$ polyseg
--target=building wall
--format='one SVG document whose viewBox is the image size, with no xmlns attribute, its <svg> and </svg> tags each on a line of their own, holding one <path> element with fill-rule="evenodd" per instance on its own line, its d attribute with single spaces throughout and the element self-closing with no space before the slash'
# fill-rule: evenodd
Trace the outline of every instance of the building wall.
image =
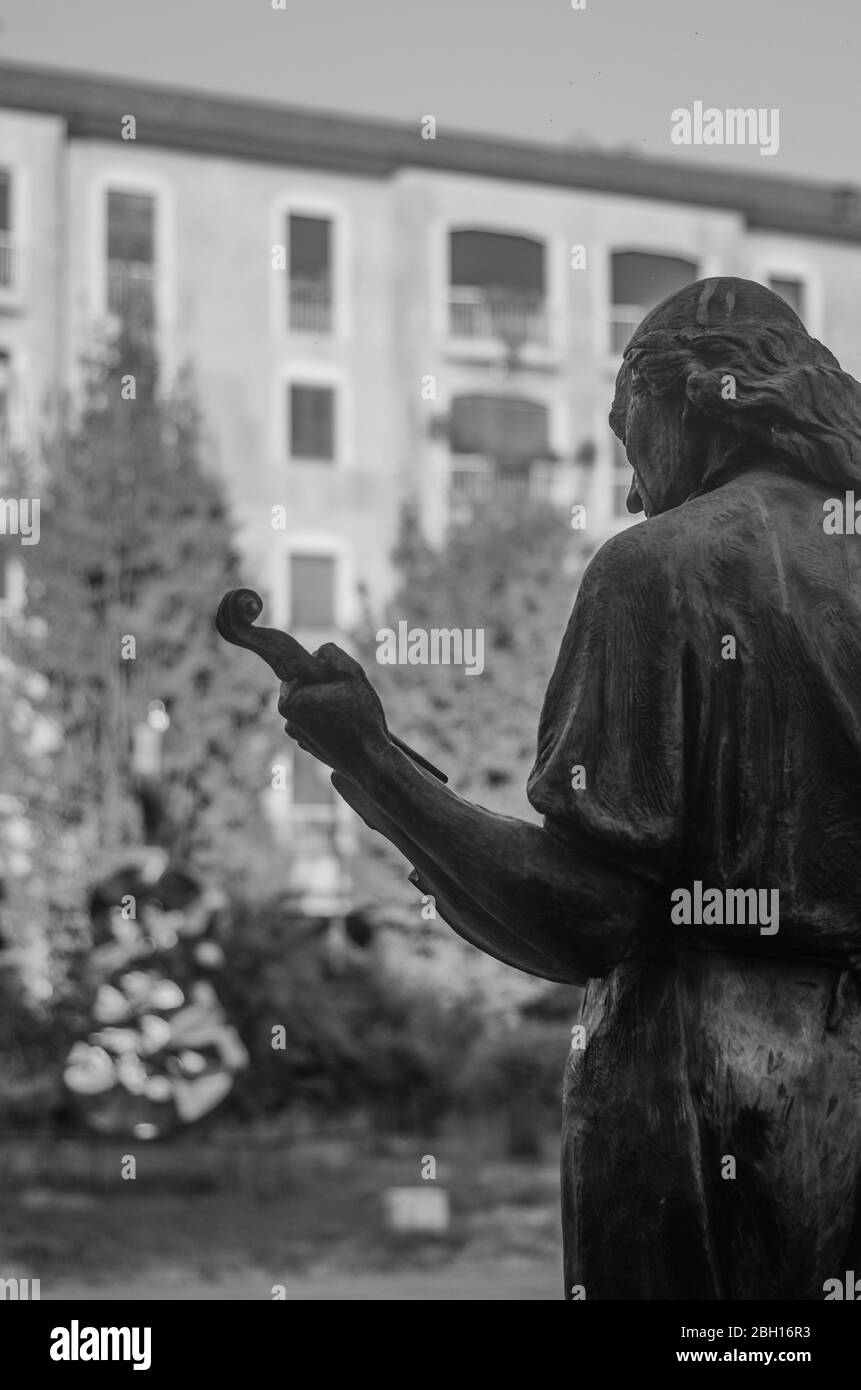
<svg viewBox="0 0 861 1390">
<path fill-rule="evenodd" d="M 401 464 L 394 447 L 391 237 L 387 186 L 382 182 L 135 147 L 131 142 L 74 141 L 70 146 L 69 311 L 68 363 L 70 370 L 104 312 L 104 211 L 107 188 L 150 190 L 158 197 L 160 348 L 169 373 L 192 363 L 212 441 L 212 455 L 228 486 L 247 563 L 247 578 L 271 598 L 270 620 L 285 622 L 287 551 L 297 545 L 340 554 L 341 625 L 354 621 L 357 583 L 380 596 L 389 585 L 388 553 L 402 487 Z M 284 219 L 289 212 L 330 215 L 335 221 L 337 284 L 336 332 L 330 336 L 290 332 L 285 324 L 286 273 L 273 267 L 273 247 L 284 243 Z M 339 461 L 291 464 L 286 455 L 286 382 L 334 383 L 338 392 Z M 272 507 L 286 507 L 287 530 L 272 529 Z"/>
<path fill-rule="evenodd" d="M 832 347 L 847 370 L 861 376 L 861 247 L 850 243 L 747 230 L 739 212 L 417 168 L 371 177 L 165 150 L 130 141 L 66 138 L 61 118 L 0 112 L 0 163 L 14 170 L 16 218 L 27 266 L 22 294 L 0 298 L 0 349 L 11 352 L 21 381 L 20 407 L 35 426 L 50 390 L 75 377 L 76 365 L 105 315 L 105 209 L 107 188 L 151 191 L 157 198 L 160 347 L 168 374 L 192 362 L 211 438 L 211 456 L 227 482 L 249 581 L 268 597 L 271 622 L 286 622 L 289 550 L 333 553 L 339 560 L 339 623 L 346 628 L 356 619 L 359 584 L 379 603 L 391 585 L 390 555 L 402 502 L 414 498 L 425 530 L 438 540 L 447 522 L 450 456 L 444 430 L 453 397 L 471 393 L 523 395 L 546 404 L 561 479 L 571 501 L 586 502 L 590 531 L 602 536 L 627 520 L 613 515 L 614 445 L 606 422 L 619 357 L 610 348 L 611 255 L 618 250 L 652 251 L 693 260 L 700 274 L 777 275 L 804 281 L 810 329 Z M 448 327 L 448 235 L 454 227 L 493 230 L 535 237 L 545 243 L 550 316 L 550 345 L 524 348 L 518 364 L 506 370 L 501 345 L 453 340 Z M 333 335 L 290 332 L 285 326 L 286 274 L 271 265 L 288 211 L 331 216 L 335 223 L 338 311 Z M 286 456 L 286 382 L 335 384 L 341 446 L 337 463 L 291 463 Z M 287 530 L 272 529 L 272 507 L 286 508 Z M 585 247 L 586 268 L 571 268 L 574 246 Z"/>
<path fill-rule="evenodd" d="M 63 123 L 59 118 L 0 111 L 0 167 L 12 170 L 12 238 L 20 272 L 10 290 L 0 288 L 0 352 L 9 354 L 12 374 L 11 417 L 13 443 L 23 443 L 35 419 L 45 420 L 45 411 L 53 403 L 61 377 L 63 319 L 61 288 L 65 271 L 64 216 L 66 169 Z"/>
<path fill-rule="evenodd" d="M 774 276 L 803 282 L 808 327 L 834 350 L 847 370 L 861 377 L 861 244 L 749 230 L 739 210 L 449 172 L 426 166 L 363 175 L 168 149 L 117 139 L 68 137 L 63 117 L 0 110 L 0 166 L 13 170 L 14 242 L 24 274 L 9 291 L 0 282 L 0 351 L 13 363 L 14 425 L 18 440 L 37 439 L 53 396 L 78 380 L 81 358 L 107 324 L 106 190 L 146 191 L 156 198 L 157 319 L 161 362 L 169 380 L 188 362 L 193 368 L 208 434 L 208 455 L 223 477 L 236 521 L 246 583 L 263 592 L 269 625 L 290 623 L 289 555 L 331 555 L 337 562 L 337 626 L 347 631 L 358 617 L 360 585 L 376 607 L 391 592 L 391 556 L 402 503 L 415 502 L 424 533 L 440 541 L 450 515 L 454 459 L 446 435 L 454 399 L 467 395 L 529 398 L 546 408 L 556 500 L 586 504 L 588 533 L 595 542 L 633 520 L 613 509 L 631 476 L 606 423 L 621 353 L 611 325 L 613 252 L 638 251 L 690 260 L 699 276 L 732 274 L 766 281 Z M 453 335 L 449 318 L 449 234 L 456 229 L 492 231 L 539 240 L 544 245 L 548 319 L 547 343 L 526 343 L 509 361 L 501 338 Z M 310 910 L 336 916 L 347 900 L 351 816 L 345 805 L 274 793 L 267 799 L 276 831 L 291 848 Z M 287 327 L 287 271 L 272 265 L 289 213 L 330 217 L 334 223 L 335 317 L 333 333 L 295 332 Z M 297 462 L 288 459 L 286 395 L 288 382 L 336 387 L 337 461 Z M 273 508 L 284 508 L 286 528 L 273 527 Z M 332 633 L 300 633 L 311 647 Z M 583 247 L 586 265 L 572 265 L 572 250 Z"/>
</svg>

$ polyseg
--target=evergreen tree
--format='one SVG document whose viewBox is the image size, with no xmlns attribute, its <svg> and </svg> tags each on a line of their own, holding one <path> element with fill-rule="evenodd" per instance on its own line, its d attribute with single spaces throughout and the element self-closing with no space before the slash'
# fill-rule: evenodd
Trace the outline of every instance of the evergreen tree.
<svg viewBox="0 0 861 1390">
<path fill-rule="evenodd" d="M 161 835 L 173 852 L 232 876 L 252 867 L 255 846 L 266 844 L 258 809 L 267 771 L 265 727 L 258 717 L 272 693 L 264 671 L 219 640 L 212 619 L 222 593 L 240 582 L 221 485 L 204 465 L 202 427 L 188 373 L 169 396 L 160 392 L 155 358 L 147 336 L 125 331 L 101 360 L 90 362 L 81 415 L 47 444 L 39 543 L 26 553 L 28 664 L 47 678 L 46 710 L 61 734 L 52 766 L 61 810 L 90 873 L 110 851 L 142 841 L 144 829 L 132 771 L 132 740 L 154 704 L 161 702 L 170 722 L 163 741 L 164 818 Z"/>
<path fill-rule="evenodd" d="M 405 512 L 394 558 L 399 577 L 398 589 L 379 617 L 367 613 L 359 639 L 359 655 L 382 700 L 391 729 L 447 773 L 452 790 L 499 813 L 539 821 L 526 799 L 526 782 L 535 757 L 538 716 L 589 550 L 583 532 L 571 530 L 567 516 L 549 504 L 527 503 L 520 507 L 494 505 L 477 514 L 471 524 L 453 526 L 439 551 L 427 545 L 414 514 Z M 356 873 L 359 905 L 375 920 L 395 928 L 391 948 L 400 958 L 403 971 L 438 972 L 438 987 L 495 994 L 498 1003 L 523 994 L 523 979 L 461 942 L 436 919 L 407 880 L 408 869 L 401 856 L 379 836 L 362 828 Z M 405 620 L 411 628 L 480 628 L 484 630 L 484 670 L 478 675 L 452 665 L 385 665 L 377 663 L 378 632 Z"/>
</svg>

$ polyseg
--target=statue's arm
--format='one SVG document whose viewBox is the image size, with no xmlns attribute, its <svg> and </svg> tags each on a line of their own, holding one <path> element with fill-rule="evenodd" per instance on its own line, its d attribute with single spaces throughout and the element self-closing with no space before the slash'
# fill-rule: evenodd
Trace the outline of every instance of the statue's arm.
<svg viewBox="0 0 861 1390">
<path fill-rule="evenodd" d="M 542 977 L 576 984 L 605 973 L 627 952 L 651 886 L 642 878 L 608 866 L 541 826 L 498 815 L 464 800 L 422 771 L 394 744 L 383 743 L 367 749 L 348 774 L 336 772 L 331 780 L 338 791 L 366 822 L 388 838 L 415 866 L 417 887 L 435 897 L 437 911 L 459 934 L 495 958 Z"/>
<path fill-rule="evenodd" d="M 679 858 L 685 819 L 687 697 L 682 657 L 687 633 L 675 614 L 673 577 L 661 571 L 662 558 L 629 533 L 604 547 L 585 575 L 547 693 L 539 734 L 538 759 L 529 785 L 532 804 L 546 815 L 543 826 L 501 816 L 464 800 L 419 766 L 392 740 L 379 699 L 358 663 L 330 644 L 318 652 L 335 678 L 324 684 L 283 683 L 280 705 L 289 735 L 334 770 L 333 784 L 347 802 L 417 866 L 425 891 L 435 895 L 439 912 L 462 935 L 496 958 L 543 977 L 576 982 L 606 973 L 628 953 L 649 919 L 657 884 L 671 874 Z M 570 769 L 588 765 L 588 789 L 569 786 Z"/>
</svg>

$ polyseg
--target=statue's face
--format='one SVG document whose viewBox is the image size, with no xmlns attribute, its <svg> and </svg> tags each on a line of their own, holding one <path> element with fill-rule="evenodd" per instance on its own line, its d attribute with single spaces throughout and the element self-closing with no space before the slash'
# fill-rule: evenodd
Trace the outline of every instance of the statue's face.
<svg viewBox="0 0 861 1390">
<path fill-rule="evenodd" d="M 618 432 L 622 434 L 633 477 L 626 504 L 628 512 L 636 514 L 644 511 L 647 517 L 659 514 L 682 504 L 699 486 L 696 461 L 700 453 L 697 428 L 684 401 L 674 397 L 653 397 L 638 381 L 629 364 L 623 364 L 618 375 L 611 418 Z"/>
</svg>

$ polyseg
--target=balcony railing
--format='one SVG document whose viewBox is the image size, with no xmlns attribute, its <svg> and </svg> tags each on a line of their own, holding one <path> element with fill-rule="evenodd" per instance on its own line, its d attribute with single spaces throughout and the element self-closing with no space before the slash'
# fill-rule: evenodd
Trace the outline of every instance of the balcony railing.
<svg viewBox="0 0 861 1390">
<path fill-rule="evenodd" d="M 470 513 L 478 506 L 496 503 L 520 505 L 528 501 L 554 501 L 557 469 L 555 464 L 536 460 L 517 469 L 500 468 L 491 460 L 477 456 L 460 456 L 453 459 L 450 474 L 450 502 L 454 513 Z"/>
<path fill-rule="evenodd" d="M 331 333 L 333 324 L 333 297 L 331 287 L 328 283 L 297 279 L 290 279 L 288 292 L 289 326 L 294 331 L 321 333 Z"/>
<path fill-rule="evenodd" d="M 126 322 L 130 322 L 142 327 L 153 327 L 156 317 L 156 296 L 157 274 L 156 268 L 152 263 L 115 260 L 109 260 L 108 265 L 108 311 Z"/>
<path fill-rule="evenodd" d="M 540 295 L 520 294 L 513 290 L 510 294 L 481 287 L 451 286 L 449 290 L 449 332 L 453 337 L 491 339 L 545 345 L 549 342 L 549 319 L 546 302 Z"/>
<path fill-rule="evenodd" d="M 0 231 L 0 291 L 7 291 L 19 289 L 22 282 L 23 260 L 23 253 L 21 245 L 13 235 L 7 231 Z"/>
<path fill-rule="evenodd" d="M 289 834 L 290 848 L 297 859 L 305 860 L 338 855 L 337 818 L 336 807 L 332 805 L 293 805 L 290 809 L 290 825 Z"/>
<path fill-rule="evenodd" d="M 612 305 L 610 312 L 610 350 L 613 356 L 619 356 L 623 353 L 635 330 L 647 312 L 643 307 L 634 305 Z"/>
</svg>

